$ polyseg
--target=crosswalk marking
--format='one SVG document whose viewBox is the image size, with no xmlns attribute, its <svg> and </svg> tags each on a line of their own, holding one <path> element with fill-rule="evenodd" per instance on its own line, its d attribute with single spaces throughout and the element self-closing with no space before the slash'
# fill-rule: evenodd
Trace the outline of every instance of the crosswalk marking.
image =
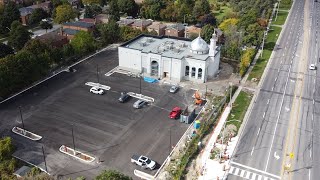
<svg viewBox="0 0 320 180">
<path fill-rule="evenodd" d="M 265 176 L 252 172 L 248 170 L 242 169 L 237 167 L 231 166 L 228 172 L 230 174 L 241 177 L 248 180 L 277 180 L 272 178 L 271 178 L 267 176 Z"/>
</svg>

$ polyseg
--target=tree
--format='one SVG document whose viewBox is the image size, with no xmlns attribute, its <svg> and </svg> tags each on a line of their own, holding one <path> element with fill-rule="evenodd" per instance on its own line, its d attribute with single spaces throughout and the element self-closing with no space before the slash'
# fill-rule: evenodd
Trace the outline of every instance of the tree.
<svg viewBox="0 0 320 180">
<path fill-rule="evenodd" d="M 199 17 L 204 15 L 205 14 L 209 14 L 210 12 L 210 5 L 208 1 L 209 0 L 197 0 L 195 3 L 194 7 L 193 8 L 193 15 L 195 19 L 198 19 Z"/>
<path fill-rule="evenodd" d="M 228 28 L 229 30 L 230 26 L 236 26 L 239 21 L 239 19 L 234 18 L 230 18 L 225 20 L 219 25 L 219 29 L 223 31 L 227 31 Z"/>
<path fill-rule="evenodd" d="M 105 45 L 107 45 L 115 42 L 119 40 L 119 35 L 120 29 L 118 25 L 115 21 L 112 20 L 107 23 L 109 24 L 100 24 L 102 25 L 98 26 L 98 30 L 101 36 L 102 42 Z"/>
<path fill-rule="evenodd" d="M 29 21 L 30 24 L 35 24 L 39 23 L 42 19 L 47 18 L 49 16 L 48 13 L 41 8 L 38 8 L 34 10 L 30 16 Z"/>
<path fill-rule="evenodd" d="M 47 21 L 42 21 L 41 20 L 40 25 L 41 28 L 46 30 L 46 34 L 48 29 L 52 29 L 53 27 L 53 25 Z"/>
<path fill-rule="evenodd" d="M 6 6 L 5 6 L 3 14 L 0 15 L 0 34 L 5 34 L 9 32 L 9 28 L 13 21 L 18 20 L 20 20 L 20 13 L 15 3 L 11 1 L 10 0 Z"/>
<path fill-rule="evenodd" d="M 102 12 L 102 8 L 99 6 L 94 4 L 94 5 L 89 6 L 89 5 L 85 7 L 85 12 L 84 17 L 87 18 L 94 18 L 94 17 Z"/>
<path fill-rule="evenodd" d="M 0 44 L 0 58 L 4 58 L 6 56 L 10 54 L 14 54 L 14 50 L 9 46 L 5 44 L 1 43 Z"/>
<path fill-rule="evenodd" d="M 72 5 L 64 4 L 62 5 L 61 5 L 56 8 L 54 22 L 58 23 L 60 24 L 71 20 L 76 18 L 77 16 L 77 12 L 70 6 Z"/>
<path fill-rule="evenodd" d="M 246 29 L 249 25 L 254 23 L 257 22 L 258 15 L 256 10 L 251 10 L 246 13 L 247 14 L 242 15 L 239 21 L 238 26 L 240 28 Z"/>
<path fill-rule="evenodd" d="M 96 5 L 100 4 L 100 0 L 82 0 L 83 4 L 86 5 L 91 5 L 96 4 Z"/>
<path fill-rule="evenodd" d="M 31 39 L 30 35 L 32 34 L 23 26 L 22 25 L 19 21 L 14 21 L 11 25 L 11 30 L 9 34 L 8 41 L 8 45 L 12 47 L 17 51 L 23 48 L 24 44 Z"/>
<path fill-rule="evenodd" d="M 245 37 L 243 38 L 243 42 L 247 44 L 249 46 L 254 45 L 254 46 L 258 45 L 261 41 L 263 37 L 263 29 L 258 23 L 254 23 L 249 25 L 246 30 Z"/>
<path fill-rule="evenodd" d="M 113 170 L 104 170 L 101 174 L 96 177 L 95 180 L 132 180 L 132 178 L 121 173 L 117 171 Z"/>
<path fill-rule="evenodd" d="M 92 35 L 88 32 L 84 31 L 80 31 L 75 35 L 70 44 L 72 46 L 76 53 L 81 54 L 86 54 L 94 50 L 95 50 L 95 41 Z"/>
<path fill-rule="evenodd" d="M 239 72 L 242 77 L 245 73 L 246 73 L 247 69 L 250 65 L 253 59 L 255 54 L 255 50 L 251 48 L 245 51 L 241 57 L 240 64 L 240 72 Z"/>
<path fill-rule="evenodd" d="M 216 26 L 216 18 L 211 14 L 213 13 L 208 13 L 210 14 L 206 14 L 201 18 L 201 22 L 202 26 L 204 26 L 208 24 L 213 25 L 211 26 Z"/>
<path fill-rule="evenodd" d="M 139 35 L 142 33 L 139 29 L 135 29 L 131 27 L 127 26 L 124 26 L 120 27 L 120 37 L 122 41 L 126 41 L 130 40 Z"/>
<path fill-rule="evenodd" d="M 136 16 L 138 11 L 138 7 L 134 0 L 118 0 L 117 3 L 118 3 L 119 11 L 125 13 L 130 16 L 134 16 L 134 17 Z"/>
<path fill-rule="evenodd" d="M 109 20 L 113 20 L 116 21 L 120 20 L 120 17 L 119 8 L 116 0 L 111 0 L 109 4 Z"/>
<path fill-rule="evenodd" d="M 0 139 L 0 179 L 13 179 L 15 178 L 13 174 L 14 171 L 16 167 L 17 162 L 11 157 L 14 150 L 11 139 L 10 137 L 5 137 Z M 1 70 L 3 70 L 2 68 L 4 64 L 0 61 L 0 75 L 3 75 Z M 1 83 L 1 78 L 0 81 Z"/>
<path fill-rule="evenodd" d="M 209 43 L 213 33 L 214 33 L 215 29 L 214 30 L 214 26 L 207 24 L 209 25 L 206 25 L 202 28 L 201 33 L 201 37 L 208 43 Z"/>
</svg>

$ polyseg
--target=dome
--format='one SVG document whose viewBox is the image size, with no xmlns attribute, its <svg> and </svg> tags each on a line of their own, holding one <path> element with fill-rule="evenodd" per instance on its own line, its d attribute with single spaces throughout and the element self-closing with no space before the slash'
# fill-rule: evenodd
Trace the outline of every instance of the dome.
<svg viewBox="0 0 320 180">
<path fill-rule="evenodd" d="M 198 37 L 192 41 L 190 47 L 191 45 L 191 51 L 194 53 L 199 54 L 203 54 L 208 53 L 209 49 L 208 45 L 200 36 Z"/>
</svg>

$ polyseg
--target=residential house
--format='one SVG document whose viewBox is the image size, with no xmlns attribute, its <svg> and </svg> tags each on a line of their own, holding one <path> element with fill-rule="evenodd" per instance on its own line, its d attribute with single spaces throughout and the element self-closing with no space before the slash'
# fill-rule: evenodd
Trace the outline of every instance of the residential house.
<svg viewBox="0 0 320 180">
<path fill-rule="evenodd" d="M 194 26 L 187 26 L 185 30 L 185 37 L 187 38 L 196 37 L 194 38 L 198 37 L 198 36 L 201 32 L 201 28 Z"/>
<path fill-rule="evenodd" d="M 185 27 L 183 24 L 177 23 L 179 24 L 174 24 L 170 26 L 168 26 L 165 30 L 165 35 L 168 36 L 183 37 L 184 37 Z"/>
<path fill-rule="evenodd" d="M 142 31 L 146 30 L 148 26 L 150 26 L 152 24 L 152 20 L 148 20 L 138 19 L 140 20 L 135 20 L 133 24 L 130 26 L 136 29 L 138 29 Z"/>
<path fill-rule="evenodd" d="M 75 34 L 81 31 L 93 32 L 95 28 L 95 24 L 86 22 L 78 21 L 74 22 L 68 22 L 63 24 L 61 35 L 63 35 L 67 37 L 68 39 L 69 40 L 73 38 Z"/>
<path fill-rule="evenodd" d="M 165 30 L 167 26 L 164 24 L 160 22 L 153 22 L 152 25 L 148 26 L 147 29 L 149 32 L 155 31 L 155 33 L 156 31 L 158 35 L 161 36 L 165 35 Z"/>
<path fill-rule="evenodd" d="M 22 23 L 24 25 L 29 25 L 29 20 L 30 16 L 34 10 L 40 8 L 47 12 L 49 14 L 50 14 L 53 8 L 52 3 L 49 1 L 48 1 L 41 3 L 32 5 L 27 7 L 24 7 L 19 9 L 20 13 L 21 24 Z"/>
<path fill-rule="evenodd" d="M 40 36 L 38 36 L 34 39 L 37 39 L 44 43 L 48 44 L 53 47 L 60 48 L 62 47 L 69 42 L 66 36 L 61 35 L 56 32 L 49 32 L 51 33 L 47 33 Z"/>
<path fill-rule="evenodd" d="M 123 19 L 119 21 L 117 21 L 117 22 L 120 27 L 123 26 L 130 26 L 136 21 L 133 19 Z"/>
<path fill-rule="evenodd" d="M 99 23 L 97 24 L 102 23 L 108 23 L 109 16 L 106 14 L 100 14 L 95 17 L 96 21 L 96 23 Z"/>
<path fill-rule="evenodd" d="M 94 18 L 82 18 L 84 19 L 79 19 L 79 21 L 89 23 L 96 24 L 96 19 Z"/>
</svg>

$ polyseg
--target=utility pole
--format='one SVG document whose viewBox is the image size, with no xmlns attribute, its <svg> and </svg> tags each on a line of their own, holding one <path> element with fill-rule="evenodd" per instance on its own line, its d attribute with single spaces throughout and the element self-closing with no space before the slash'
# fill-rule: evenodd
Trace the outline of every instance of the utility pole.
<svg viewBox="0 0 320 180">
<path fill-rule="evenodd" d="M 42 147 L 43 157 L 44 158 L 45 168 L 46 172 L 48 173 L 46 161 L 44 149 L 43 145 Z"/>
<path fill-rule="evenodd" d="M 21 106 L 19 106 L 19 110 L 22 123 L 23 131 L 25 131 L 25 128 L 22 114 Z"/>
<path fill-rule="evenodd" d="M 139 92 L 141 95 L 142 91 L 141 93 L 142 83 L 142 76 L 140 74 L 140 78 L 138 79 L 140 79 Z"/>
<path fill-rule="evenodd" d="M 263 52 L 265 40 L 266 32 L 265 30 L 264 33 L 262 45 L 261 58 L 263 56 Z"/>
<path fill-rule="evenodd" d="M 282 1 L 278 1 L 278 6 L 276 14 L 275 20 L 276 22 L 277 18 L 279 10 L 280 2 Z"/>
<path fill-rule="evenodd" d="M 73 123 L 72 126 L 72 133 L 73 145 L 74 155 L 76 155 L 75 146 L 74 136 L 73 127 Z"/>
<path fill-rule="evenodd" d="M 204 87 L 206 87 L 205 96 L 205 100 L 208 100 L 206 99 L 207 93 L 207 85 Z"/>
<path fill-rule="evenodd" d="M 170 125 L 169 132 L 169 139 L 170 137 L 169 141 L 170 145 L 169 143 L 169 154 L 170 156 L 171 148 L 171 143 L 172 145 L 171 140 L 171 127 Z"/>
<path fill-rule="evenodd" d="M 232 94 L 233 88 L 232 87 L 232 83 L 230 83 L 230 108 L 232 108 L 232 100 L 231 102 L 232 98 Z"/>
</svg>

